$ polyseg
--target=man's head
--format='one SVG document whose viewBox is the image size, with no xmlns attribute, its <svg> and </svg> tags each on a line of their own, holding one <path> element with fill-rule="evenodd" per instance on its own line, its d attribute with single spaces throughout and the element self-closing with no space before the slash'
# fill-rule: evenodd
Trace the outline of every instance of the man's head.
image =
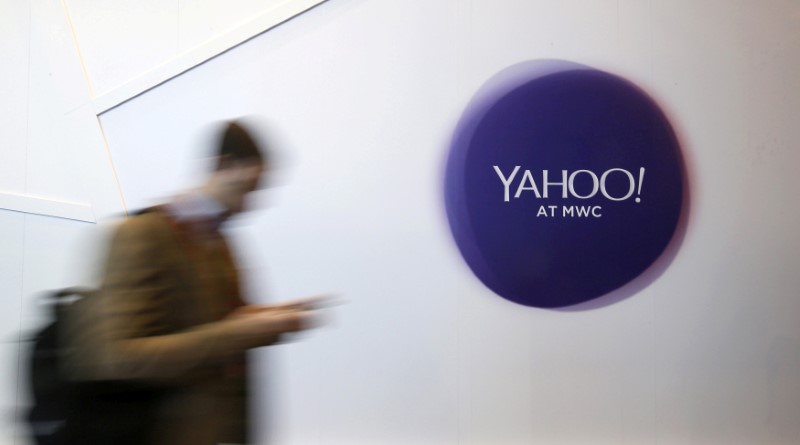
<svg viewBox="0 0 800 445">
<path fill-rule="evenodd" d="M 245 196 L 258 188 L 259 182 L 269 164 L 267 154 L 260 149 L 246 129 L 238 122 L 230 122 L 224 127 L 219 140 L 216 156 L 215 168 L 205 185 L 204 190 L 226 208 L 229 213 L 233 214 L 241 212 L 244 208 Z"/>
</svg>

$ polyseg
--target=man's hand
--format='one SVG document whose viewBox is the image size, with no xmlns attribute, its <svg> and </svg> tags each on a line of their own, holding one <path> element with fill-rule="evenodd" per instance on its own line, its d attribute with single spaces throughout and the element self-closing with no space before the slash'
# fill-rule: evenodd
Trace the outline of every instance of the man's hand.
<svg viewBox="0 0 800 445">
<path fill-rule="evenodd" d="M 334 306 L 343 303 L 330 294 L 321 294 L 317 295 L 311 296 L 272 305 L 264 305 L 256 306 L 269 311 L 273 310 L 281 311 L 288 310 L 299 310 L 303 311 L 318 310 Z"/>
<path fill-rule="evenodd" d="M 265 310 L 257 307 L 245 306 L 236 310 L 227 316 L 224 321 L 231 326 L 237 337 L 244 339 L 249 347 L 265 346 L 277 342 L 282 334 L 310 329 L 314 326 L 314 314 L 309 311 Z"/>
<path fill-rule="evenodd" d="M 235 332 L 246 337 L 248 342 L 256 346 L 263 346 L 275 343 L 279 340 L 282 334 L 297 332 L 313 328 L 321 324 L 318 309 L 329 306 L 334 302 L 328 294 L 295 300 L 290 302 L 274 305 L 250 305 L 239 307 L 225 318 L 225 322 L 231 323 L 234 327 Z"/>
</svg>

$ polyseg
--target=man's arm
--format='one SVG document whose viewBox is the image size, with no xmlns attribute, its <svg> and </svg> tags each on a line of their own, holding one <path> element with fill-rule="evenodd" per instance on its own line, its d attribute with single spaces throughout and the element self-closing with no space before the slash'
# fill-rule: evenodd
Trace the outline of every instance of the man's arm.
<svg viewBox="0 0 800 445">
<path fill-rule="evenodd" d="M 248 311 L 246 307 L 219 321 L 202 324 L 180 332 L 170 332 L 165 323 L 170 309 L 168 282 L 164 275 L 163 259 L 159 257 L 159 227 L 154 225 L 153 218 L 136 218 L 127 219 L 119 227 L 111 243 L 102 289 L 96 300 L 87 306 L 87 313 L 80 316 L 82 326 L 77 327 L 85 333 L 77 339 L 79 346 L 91 349 L 82 354 L 85 363 L 78 364 L 93 378 L 165 380 L 178 379 L 205 365 L 218 363 L 247 349 L 274 343 L 282 333 L 302 330 L 309 323 L 310 313 L 304 310 Z"/>
</svg>

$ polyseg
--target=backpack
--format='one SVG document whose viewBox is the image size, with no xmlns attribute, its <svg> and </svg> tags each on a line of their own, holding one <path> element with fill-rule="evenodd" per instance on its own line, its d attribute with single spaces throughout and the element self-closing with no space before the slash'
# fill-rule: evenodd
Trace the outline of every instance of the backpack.
<svg viewBox="0 0 800 445">
<path fill-rule="evenodd" d="M 44 301 L 50 310 L 50 322 L 33 336 L 28 365 L 28 381 L 33 404 L 25 419 L 37 445 L 60 445 L 66 443 L 64 438 L 67 416 L 76 400 L 73 396 L 75 389 L 73 383 L 64 378 L 61 371 L 63 351 L 59 333 L 63 326 L 68 306 L 78 303 L 78 299 L 86 298 L 95 292 L 94 290 L 83 288 L 69 288 L 44 295 Z"/>
<path fill-rule="evenodd" d="M 96 298 L 97 290 L 88 288 L 69 288 L 46 294 L 44 298 L 50 309 L 50 321 L 33 336 L 28 363 L 28 381 L 33 404 L 25 419 L 36 445 L 141 445 L 151 443 L 151 437 L 157 426 L 155 414 L 160 400 L 167 393 L 167 388 L 126 381 L 104 381 L 76 382 L 65 377 L 62 368 L 70 347 L 61 337 L 68 311 L 79 310 L 86 304 L 87 299 Z"/>
</svg>

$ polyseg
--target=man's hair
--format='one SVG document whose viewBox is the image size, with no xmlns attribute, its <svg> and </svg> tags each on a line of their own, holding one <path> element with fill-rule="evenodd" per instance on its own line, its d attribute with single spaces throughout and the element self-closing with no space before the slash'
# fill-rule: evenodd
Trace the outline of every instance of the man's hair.
<svg viewBox="0 0 800 445">
<path fill-rule="evenodd" d="M 250 133 L 239 123 L 235 121 L 226 123 L 220 137 L 216 155 L 218 159 L 216 167 L 217 171 L 232 162 L 243 161 L 252 161 L 264 163 L 266 160 L 266 154 L 254 140 Z"/>
</svg>

